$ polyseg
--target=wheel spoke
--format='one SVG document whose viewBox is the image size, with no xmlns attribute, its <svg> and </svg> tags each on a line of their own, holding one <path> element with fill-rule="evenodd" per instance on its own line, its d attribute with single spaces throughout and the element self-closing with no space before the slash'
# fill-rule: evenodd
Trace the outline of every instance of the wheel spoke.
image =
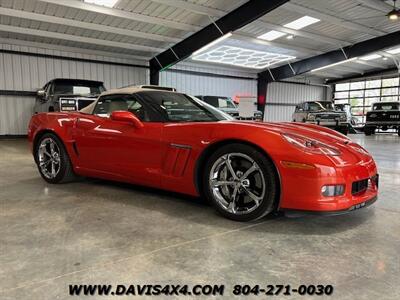
<svg viewBox="0 0 400 300">
<path fill-rule="evenodd" d="M 262 199 L 262 197 L 260 197 L 251 192 L 248 188 L 243 187 L 243 188 L 246 193 L 246 194 L 256 203 L 257 207 Z"/>
<path fill-rule="evenodd" d="M 232 166 L 230 159 L 230 155 L 228 154 L 225 160 L 225 163 L 229 171 L 234 179 L 237 180 L 238 178 Z"/>
<path fill-rule="evenodd" d="M 54 178 L 56 174 L 55 165 L 55 164 L 52 160 L 51 165 L 51 174 Z"/>
<path fill-rule="evenodd" d="M 239 189 L 235 186 L 232 196 L 231 202 L 229 203 L 228 210 L 229 211 L 233 213 L 236 213 L 236 198 L 238 190 Z"/>
<path fill-rule="evenodd" d="M 259 170 L 258 166 L 254 163 L 243 175 L 240 179 L 240 180 L 244 180 L 245 179 L 252 173 L 258 170 Z"/>
<path fill-rule="evenodd" d="M 46 149 L 44 149 L 43 154 L 48 155 L 46 156 L 51 157 L 51 155 L 52 154 L 48 153 Z"/>
<path fill-rule="evenodd" d="M 233 185 L 236 183 L 232 181 L 222 181 L 214 180 L 212 183 L 213 187 L 216 187 L 229 185 Z"/>
<path fill-rule="evenodd" d="M 50 144 L 50 148 L 52 156 L 53 155 L 55 151 L 54 146 L 54 144 L 51 140 Z"/>
<path fill-rule="evenodd" d="M 46 161 L 40 162 L 40 167 L 47 166 L 51 161 L 52 160 L 48 160 Z"/>
</svg>

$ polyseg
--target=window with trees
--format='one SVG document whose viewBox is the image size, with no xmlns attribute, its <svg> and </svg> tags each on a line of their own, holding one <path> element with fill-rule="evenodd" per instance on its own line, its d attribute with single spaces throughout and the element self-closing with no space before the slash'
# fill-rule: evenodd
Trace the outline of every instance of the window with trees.
<svg viewBox="0 0 400 300">
<path fill-rule="evenodd" d="M 399 77 L 389 77 L 391 78 L 369 79 L 334 84 L 334 98 L 335 104 L 350 104 L 352 115 L 357 118 L 360 123 L 365 123 L 365 115 L 370 110 L 373 103 L 379 102 L 398 101 L 400 100 L 399 94 L 399 85 L 400 87 Z"/>
</svg>

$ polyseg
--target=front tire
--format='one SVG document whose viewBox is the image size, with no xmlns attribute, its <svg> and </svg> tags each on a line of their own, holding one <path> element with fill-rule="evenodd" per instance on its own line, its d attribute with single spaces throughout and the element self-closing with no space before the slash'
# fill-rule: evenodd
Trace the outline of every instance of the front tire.
<svg viewBox="0 0 400 300">
<path fill-rule="evenodd" d="M 36 144 L 35 151 L 35 160 L 40 174 L 45 181 L 52 184 L 72 181 L 76 179 L 70 159 L 66 150 L 61 140 L 54 134 L 50 133 L 46 133 L 41 137 Z"/>
<path fill-rule="evenodd" d="M 251 221 L 261 218 L 273 211 L 278 193 L 278 181 L 273 163 L 262 153 L 252 146 L 236 143 L 226 145 L 214 152 L 206 163 L 205 170 L 203 177 L 203 191 L 208 200 L 211 202 L 219 213 L 228 218 L 237 221 Z"/>
<path fill-rule="evenodd" d="M 366 136 L 369 136 L 375 133 L 375 129 L 376 131 L 375 127 L 369 127 L 365 126 L 364 128 L 364 132 Z"/>
</svg>

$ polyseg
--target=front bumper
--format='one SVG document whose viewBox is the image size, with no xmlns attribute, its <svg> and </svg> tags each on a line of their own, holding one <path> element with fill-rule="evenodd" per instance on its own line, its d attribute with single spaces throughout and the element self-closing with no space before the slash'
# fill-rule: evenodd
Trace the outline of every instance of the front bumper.
<svg viewBox="0 0 400 300">
<path fill-rule="evenodd" d="M 400 121 L 367 121 L 365 125 L 366 126 L 400 126 Z"/>
<path fill-rule="evenodd" d="M 365 204 L 377 197 L 378 191 L 378 178 L 376 165 L 372 159 L 365 162 L 361 162 L 355 165 L 342 166 L 336 166 L 316 165 L 314 169 L 306 170 L 301 170 L 281 168 L 279 170 L 281 177 L 281 200 L 279 210 L 291 210 L 310 211 L 331 214 L 334 212 L 345 213 L 353 210 L 352 208 Z M 345 185 L 344 195 L 327 197 L 322 196 L 321 189 L 325 185 Z M 358 190 L 354 189 L 357 183 L 368 182 L 364 189 Z"/>
<path fill-rule="evenodd" d="M 291 217 L 296 217 L 309 215 L 320 216 L 334 216 L 346 214 L 354 212 L 360 210 L 360 209 L 368 207 L 376 202 L 378 198 L 377 196 L 374 197 L 364 202 L 354 205 L 347 209 L 332 211 L 311 211 L 295 209 L 281 209 L 285 214 L 286 216 Z"/>
<path fill-rule="evenodd" d="M 318 120 L 314 121 L 308 121 L 305 123 L 313 124 L 326 127 L 333 128 L 341 128 L 348 127 L 348 123 L 347 122 L 343 122 L 335 120 Z"/>
</svg>

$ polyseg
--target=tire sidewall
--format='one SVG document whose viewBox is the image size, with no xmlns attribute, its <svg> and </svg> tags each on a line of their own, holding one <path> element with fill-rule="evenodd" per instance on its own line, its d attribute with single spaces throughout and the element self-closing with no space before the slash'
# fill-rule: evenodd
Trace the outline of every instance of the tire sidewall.
<svg viewBox="0 0 400 300">
<path fill-rule="evenodd" d="M 67 154 L 64 146 L 60 139 L 54 134 L 50 133 L 46 133 L 41 137 L 40 138 L 36 144 L 35 151 L 35 160 L 40 174 L 45 181 L 49 183 L 58 183 L 62 181 L 65 176 L 67 163 L 69 162 L 69 158 Z M 39 147 L 42 141 L 47 138 L 49 138 L 53 140 L 57 145 L 60 151 L 60 169 L 57 175 L 53 178 L 48 178 L 43 174 L 41 169 L 39 165 L 39 152 L 38 154 Z"/>
<path fill-rule="evenodd" d="M 203 192 L 208 201 L 216 208 L 219 213 L 228 218 L 237 221 L 250 221 L 259 219 L 273 211 L 275 204 L 278 191 L 277 187 L 278 183 L 272 162 L 263 154 L 252 146 L 237 143 L 223 146 L 212 154 L 206 163 L 205 170 L 202 177 L 203 183 Z M 218 158 L 229 153 L 242 153 L 247 155 L 253 159 L 258 165 L 263 173 L 266 187 L 266 192 L 263 200 L 260 206 L 250 213 L 242 215 L 237 215 L 227 212 L 215 199 L 209 184 L 209 176 L 213 165 Z"/>
</svg>

